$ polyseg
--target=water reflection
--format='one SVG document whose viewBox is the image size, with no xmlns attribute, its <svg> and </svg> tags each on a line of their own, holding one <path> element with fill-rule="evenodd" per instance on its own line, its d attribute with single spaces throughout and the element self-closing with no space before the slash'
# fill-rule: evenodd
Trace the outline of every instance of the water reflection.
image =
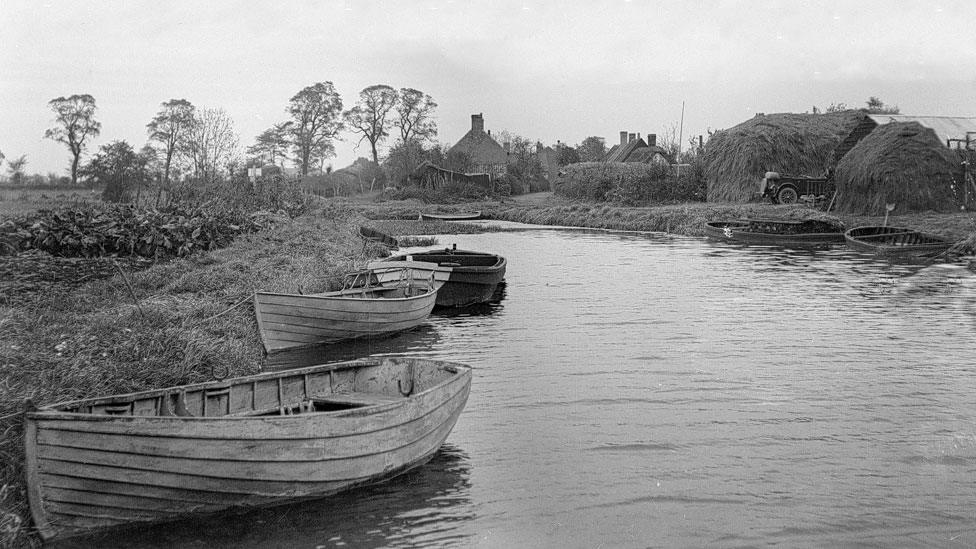
<svg viewBox="0 0 976 549">
<path fill-rule="evenodd" d="M 131 547 L 138 548 L 205 547 L 209 549 L 230 547 L 411 547 L 461 544 L 468 534 L 461 532 L 460 525 L 475 518 L 470 499 L 470 466 L 468 454 L 447 442 L 428 463 L 384 483 L 358 489 L 325 498 L 221 517 L 195 518 L 180 522 L 99 536 L 59 547 Z"/>
<path fill-rule="evenodd" d="M 404 353 L 421 354 L 437 344 L 440 339 L 438 329 L 429 322 L 408 331 L 398 333 L 388 337 L 354 340 L 327 345 L 322 345 L 274 353 L 266 357 L 264 365 L 265 370 L 281 370 L 356 359 L 374 355 L 394 353 Z"/>
<path fill-rule="evenodd" d="M 473 304 L 463 307 L 439 307 L 434 310 L 433 314 L 438 316 L 451 318 L 460 317 L 485 316 L 495 314 L 501 311 L 504 307 L 503 303 L 506 293 L 506 283 L 504 279 L 496 288 L 491 298 L 486 302 Z"/>
</svg>

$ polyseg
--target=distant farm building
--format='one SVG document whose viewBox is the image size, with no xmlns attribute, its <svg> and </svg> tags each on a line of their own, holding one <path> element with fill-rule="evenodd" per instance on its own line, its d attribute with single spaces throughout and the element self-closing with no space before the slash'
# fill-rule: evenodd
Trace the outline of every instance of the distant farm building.
<svg viewBox="0 0 976 549">
<path fill-rule="evenodd" d="M 471 115 L 471 129 L 456 143 L 452 146 L 449 152 L 460 152 L 469 158 L 474 167 L 474 172 L 489 174 L 494 177 L 504 175 L 507 167 L 508 155 L 504 148 L 496 142 L 484 128 L 484 119 L 481 113 Z"/>
<path fill-rule="evenodd" d="M 417 167 L 411 175 L 410 179 L 416 182 L 419 186 L 433 188 L 439 188 L 448 183 L 468 183 L 477 185 L 489 191 L 492 187 L 490 174 L 484 173 L 461 173 L 448 170 L 440 167 L 428 161 L 424 161 L 421 165 Z"/>
<path fill-rule="evenodd" d="M 641 138 L 639 133 L 636 134 L 620 131 L 620 142 L 612 147 L 603 158 L 603 162 L 634 162 L 667 165 L 671 163 L 667 151 L 656 144 L 656 134 L 647 134 L 647 141 Z"/>
</svg>

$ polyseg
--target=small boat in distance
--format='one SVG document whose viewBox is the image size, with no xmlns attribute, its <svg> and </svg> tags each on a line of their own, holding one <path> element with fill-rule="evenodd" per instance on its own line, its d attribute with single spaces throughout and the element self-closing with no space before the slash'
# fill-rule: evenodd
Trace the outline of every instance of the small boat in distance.
<svg viewBox="0 0 976 549">
<path fill-rule="evenodd" d="M 420 252 L 386 258 L 385 262 L 401 262 L 418 261 L 432 263 L 451 268 L 451 274 L 446 284 L 438 290 L 436 304 L 440 307 L 461 307 L 489 301 L 498 285 L 503 281 L 508 261 L 503 257 L 495 254 L 473 251 L 459 250 L 454 247 Z"/>
<path fill-rule="evenodd" d="M 705 223 L 705 235 L 715 239 L 751 244 L 787 246 L 815 246 L 844 242 L 844 234 L 841 228 L 826 221 L 810 220 L 757 219 L 725 221 L 713 221 Z"/>
<path fill-rule="evenodd" d="M 209 514 L 327 496 L 356 487 L 385 480 L 425 464 L 444 443 L 465 405 L 470 390 L 471 368 L 462 364 L 418 358 L 390 357 L 323 365 L 170 388 L 66 402 L 28 409 L 24 423 L 28 496 L 35 525 L 44 541 L 67 538 L 133 524 L 171 522 L 196 514 Z"/>
<path fill-rule="evenodd" d="M 452 214 L 430 213 L 420 213 L 420 220 L 433 221 L 433 220 L 450 221 L 473 220 L 477 220 L 482 218 L 482 211 L 474 211 L 472 212 L 461 212 Z"/>
<path fill-rule="evenodd" d="M 848 247 L 857 250 L 872 253 L 883 256 L 896 257 L 928 256 L 937 255 L 946 251 L 952 246 L 953 242 L 938 236 L 925 233 L 913 229 L 885 226 L 860 226 L 846 231 L 845 236 Z"/>
<path fill-rule="evenodd" d="M 398 249 L 398 243 L 397 239 L 382 232 L 365 226 L 359 226 L 359 235 L 364 239 L 364 245 L 368 242 L 377 243 L 393 249 Z"/>
<path fill-rule="evenodd" d="M 436 303 L 438 287 L 432 278 L 419 276 L 409 268 L 400 268 L 394 277 L 385 272 L 381 273 L 364 271 L 348 275 L 343 290 L 307 295 L 256 291 L 254 299 L 259 333 L 266 353 L 317 345 L 329 344 L 350 339 L 386 336 L 416 327 L 425 321 Z"/>
</svg>

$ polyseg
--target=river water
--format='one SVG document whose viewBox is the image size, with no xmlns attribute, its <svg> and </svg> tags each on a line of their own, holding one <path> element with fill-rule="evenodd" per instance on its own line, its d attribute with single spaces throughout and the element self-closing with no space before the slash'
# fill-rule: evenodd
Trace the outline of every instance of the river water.
<svg viewBox="0 0 976 549">
<path fill-rule="evenodd" d="M 976 546 L 976 276 L 964 268 L 891 263 L 838 248 L 817 251 L 735 246 L 688 237 L 553 230 L 438 236 L 440 245 L 498 253 L 509 258 L 506 284 L 495 304 L 459 314 L 435 314 L 423 328 L 388 340 L 335 348 L 327 359 L 379 354 L 419 355 L 462 362 L 476 367 L 470 399 L 448 442 L 429 464 L 387 483 L 316 502 L 291 505 L 229 518 L 190 521 L 103 542 L 149 547 L 697 547 Z"/>
</svg>

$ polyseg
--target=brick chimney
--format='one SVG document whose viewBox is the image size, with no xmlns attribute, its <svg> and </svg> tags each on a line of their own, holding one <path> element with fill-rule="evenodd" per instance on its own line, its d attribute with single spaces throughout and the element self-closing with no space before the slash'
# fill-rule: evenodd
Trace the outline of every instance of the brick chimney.
<svg viewBox="0 0 976 549">
<path fill-rule="evenodd" d="M 628 136 L 628 142 L 633 141 L 635 140 L 636 136 L 637 135 L 633 133 L 629 133 Z"/>
<path fill-rule="evenodd" d="M 652 147 L 656 146 L 656 134 L 651 133 L 647 133 L 647 142 L 648 146 Z"/>
<path fill-rule="evenodd" d="M 471 114 L 472 128 L 470 128 L 474 131 L 484 131 L 484 121 L 482 113 L 477 114 Z"/>
<path fill-rule="evenodd" d="M 505 141 L 503 144 L 503 148 L 504 150 L 507 154 L 511 152 L 510 151 L 511 144 L 509 141 Z"/>
<path fill-rule="evenodd" d="M 619 132 L 620 136 L 620 145 L 625 145 L 627 142 L 627 132 L 625 131 L 621 131 Z"/>
</svg>

